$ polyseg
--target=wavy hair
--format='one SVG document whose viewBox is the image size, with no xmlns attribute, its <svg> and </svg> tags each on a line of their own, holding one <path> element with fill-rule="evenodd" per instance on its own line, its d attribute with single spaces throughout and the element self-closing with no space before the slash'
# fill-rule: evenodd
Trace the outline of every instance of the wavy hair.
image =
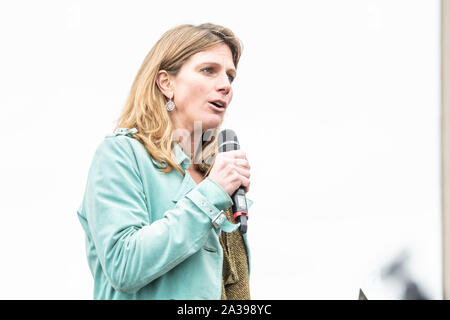
<svg viewBox="0 0 450 320">
<path fill-rule="evenodd" d="M 180 25 L 169 30 L 157 41 L 145 58 L 133 82 L 130 92 L 120 116 L 117 120 L 116 128 L 135 128 L 139 131 L 132 135 L 142 143 L 151 157 L 163 166 L 162 172 L 167 173 L 175 169 L 184 175 L 184 171 L 172 156 L 174 127 L 165 106 L 167 99 L 160 90 L 156 82 L 158 71 L 164 70 L 171 74 L 176 75 L 184 63 L 193 55 L 219 44 L 225 44 L 230 48 L 235 68 L 237 67 L 242 51 L 242 46 L 240 41 L 231 30 L 222 26 L 208 23 L 196 26 L 188 24 Z M 217 134 L 220 128 L 222 121 L 218 127 L 208 132 L 213 135 L 209 140 L 202 138 L 202 145 L 201 152 L 195 159 L 196 166 L 206 177 L 210 172 L 214 158 L 217 153 Z"/>
</svg>

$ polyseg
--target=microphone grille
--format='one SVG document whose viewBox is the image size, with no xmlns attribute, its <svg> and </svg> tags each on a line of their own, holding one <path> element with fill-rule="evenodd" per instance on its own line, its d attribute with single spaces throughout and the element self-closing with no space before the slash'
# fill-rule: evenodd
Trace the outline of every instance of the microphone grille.
<svg viewBox="0 0 450 320">
<path fill-rule="evenodd" d="M 225 152 L 229 151 L 238 150 L 240 149 L 240 147 L 236 133 L 233 130 L 229 129 L 223 129 L 219 134 L 218 140 L 218 144 L 219 152 Z"/>
</svg>

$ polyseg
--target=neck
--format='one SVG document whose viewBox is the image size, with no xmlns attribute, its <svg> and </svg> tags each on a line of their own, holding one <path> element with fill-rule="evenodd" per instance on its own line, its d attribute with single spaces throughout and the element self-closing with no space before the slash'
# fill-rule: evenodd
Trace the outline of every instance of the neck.
<svg viewBox="0 0 450 320">
<path fill-rule="evenodd" d="M 185 153 L 191 158 L 191 163 L 196 150 L 201 144 L 202 135 L 194 131 L 195 123 L 193 128 L 182 121 L 181 121 L 180 117 L 177 117 L 177 110 L 173 110 L 170 114 L 171 121 L 174 129 L 173 136 L 176 137 L 177 141 L 180 145 Z"/>
<path fill-rule="evenodd" d="M 201 134 L 200 137 L 196 137 L 193 133 L 190 133 L 190 135 L 186 137 L 187 136 L 181 136 L 179 140 L 179 143 L 185 153 L 189 156 L 191 160 L 191 164 L 193 164 L 193 160 L 194 156 L 196 153 L 201 151 L 202 143 L 202 138 Z"/>
</svg>

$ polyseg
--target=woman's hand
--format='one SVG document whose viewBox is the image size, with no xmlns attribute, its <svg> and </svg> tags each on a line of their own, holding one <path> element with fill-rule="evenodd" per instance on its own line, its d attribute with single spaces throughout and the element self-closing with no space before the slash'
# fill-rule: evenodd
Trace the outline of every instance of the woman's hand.
<svg viewBox="0 0 450 320">
<path fill-rule="evenodd" d="M 209 174 L 209 178 L 216 182 L 218 184 L 231 196 L 240 186 L 244 187 L 246 194 L 249 190 L 250 186 L 250 166 L 244 151 L 240 150 L 231 151 L 218 153 L 212 168 Z"/>
</svg>

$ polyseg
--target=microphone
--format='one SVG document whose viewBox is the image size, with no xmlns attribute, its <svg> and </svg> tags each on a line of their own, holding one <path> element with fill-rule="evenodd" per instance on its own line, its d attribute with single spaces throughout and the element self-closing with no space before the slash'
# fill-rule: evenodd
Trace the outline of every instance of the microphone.
<svg viewBox="0 0 450 320">
<path fill-rule="evenodd" d="M 238 222 L 240 222 L 240 233 L 244 235 L 247 231 L 248 210 L 244 187 L 240 186 L 232 195 L 231 198 L 233 202 L 232 210 L 234 219 Z M 226 152 L 241 149 L 236 135 L 234 131 L 230 129 L 225 129 L 220 132 L 218 140 L 218 146 L 219 152 Z"/>
</svg>

